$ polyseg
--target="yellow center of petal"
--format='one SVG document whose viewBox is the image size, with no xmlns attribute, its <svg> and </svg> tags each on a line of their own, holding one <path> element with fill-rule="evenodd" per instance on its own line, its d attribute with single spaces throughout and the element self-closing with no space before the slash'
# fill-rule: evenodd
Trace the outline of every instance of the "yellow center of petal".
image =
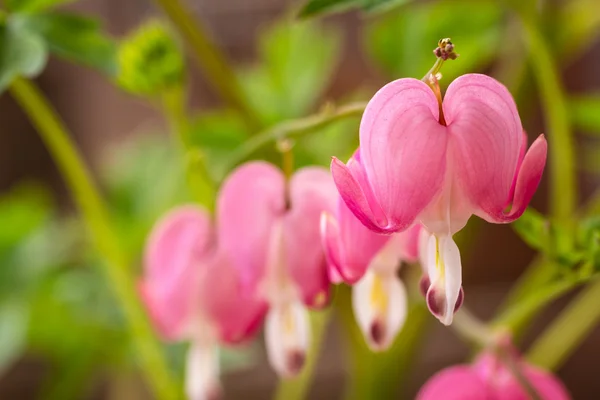
<svg viewBox="0 0 600 400">
<path fill-rule="evenodd" d="M 371 289 L 370 301 L 373 309 L 377 311 L 381 315 L 386 315 L 389 301 L 389 298 L 385 289 L 383 281 L 378 274 L 374 274 L 373 283 Z"/>
<path fill-rule="evenodd" d="M 439 240 L 437 236 L 435 236 L 435 261 L 436 269 L 438 270 L 441 279 L 444 279 L 445 275 L 445 267 L 443 258 L 441 255 L 440 251 Z"/>
<path fill-rule="evenodd" d="M 295 322 L 294 315 L 293 311 L 291 307 L 286 307 L 283 312 L 283 324 L 284 332 L 288 335 L 293 334 L 295 330 Z"/>
</svg>

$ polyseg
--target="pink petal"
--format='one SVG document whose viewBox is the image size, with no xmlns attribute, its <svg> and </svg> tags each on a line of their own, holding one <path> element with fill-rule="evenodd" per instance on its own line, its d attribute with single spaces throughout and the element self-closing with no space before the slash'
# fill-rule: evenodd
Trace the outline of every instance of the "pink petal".
<svg viewBox="0 0 600 400">
<path fill-rule="evenodd" d="M 426 382 L 417 395 L 416 400 L 496 400 L 489 387 L 482 381 L 474 370 L 469 366 L 456 366 L 440 371 Z"/>
<path fill-rule="evenodd" d="M 366 193 L 368 189 L 363 187 L 358 179 L 352 174 L 352 170 L 338 159 L 333 157 L 331 164 L 331 173 L 340 195 L 348 207 L 363 225 L 376 232 L 386 232 L 387 220 L 384 216 L 378 218 L 378 214 L 384 215 L 376 210 L 380 207 L 375 203 L 371 203 Z"/>
<path fill-rule="evenodd" d="M 363 115 L 360 127 L 361 160 L 374 195 L 387 219 L 387 231 L 402 231 L 411 225 L 420 211 L 425 208 L 441 188 L 445 173 L 447 135 L 443 126 L 438 123 L 439 111 L 438 103 L 432 90 L 424 83 L 415 79 L 399 79 L 388 84 L 381 88 L 370 101 Z"/>
<path fill-rule="evenodd" d="M 527 134 L 523 129 L 523 137 L 516 169 L 517 172 L 513 178 L 513 180 L 507 201 L 507 205 L 506 203 L 505 206 L 509 206 L 512 201 L 517 181 L 518 173 L 521 167 L 524 158 L 527 151 L 528 138 Z"/>
<path fill-rule="evenodd" d="M 203 313 L 213 325 L 218 327 L 220 341 L 228 343 L 236 343 L 248 339 L 254 335 L 260 327 L 265 314 L 267 310 L 267 306 L 264 300 L 259 298 L 255 292 L 248 293 L 242 289 L 239 273 L 232 263 L 226 252 L 222 250 L 217 250 L 207 263 L 206 269 L 207 273 L 200 286 L 198 301 Z"/>
<path fill-rule="evenodd" d="M 265 162 L 249 162 L 235 169 L 225 181 L 219 193 L 217 205 L 219 247 L 230 254 L 231 260 L 239 270 L 244 288 L 253 291 L 265 273 L 268 248 L 272 227 L 276 219 L 281 217 L 285 211 L 285 180 L 281 171 L 272 165 Z"/>
<path fill-rule="evenodd" d="M 333 283 L 337 284 L 343 282 L 343 279 L 339 272 L 340 260 L 339 247 L 338 243 L 339 229 L 337 222 L 332 215 L 324 211 L 321 216 L 320 227 L 322 244 L 328 266 L 328 270 L 329 280 Z"/>
<path fill-rule="evenodd" d="M 418 260 L 419 256 L 419 243 L 421 232 L 423 228 L 420 224 L 415 224 L 410 228 L 402 233 L 398 234 L 400 242 L 401 252 L 401 259 L 410 262 L 414 262 Z"/>
<path fill-rule="evenodd" d="M 527 207 L 537 188 L 541 180 L 546 161 L 547 151 L 547 142 L 544 135 L 540 135 L 534 142 L 525 156 L 516 176 L 515 181 L 514 197 L 512 199 L 512 205 L 510 212 L 506 213 L 500 208 L 495 208 L 490 207 L 486 209 L 482 207 L 484 214 L 480 216 L 490 222 L 503 223 L 512 222 L 521 216 Z"/>
<path fill-rule="evenodd" d="M 548 400 L 569 400 L 570 396 L 560 381 L 552 375 L 535 367 L 524 365 L 524 374 L 532 386 L 535 388 L 541 399 Z M 530 398 L 526 391 L 512 375 L 509 376 L 510 372 L 504 371 L 508 377 L 503 384 L 495 386 L 495 399 L 500 400 L 527 400 Z"/>
<path fill-rule="evenodd" d="M 360 222 L 341 199 L 338 201 L 337 214 L 337 219 L 339 226 L 339 230 L 337 239 L 340 253 L 339 273 L 348 284 L 355 284 L 364 274 L 371 261 L 390 239 L 390 236 L 376 233 L 370 230 Z"/>
<path fill-rule="evenodd" d="M 494 79 L 484 75 L 468 74 L 458 78 L 448 87 L 443 106 L 450 136 L 449 145 L 449 159 L 460 187 L 473 206 L 487 213 L 495 215 L 504 208 L 508 199 L 520 159 L 523 138 L 523 131 L 517 109 L 512 97 L 506 88 Z"/>
<path fill-rule="evenodd" d="M 169 340 L 180 339 L 196 309 L 192 304 L 201 276 L 204 271 L 203 264 L 212 251 L 212 237 L 210 217 L 202 208 L 190 205 L 177 208 L 171 211 L 158 222 L 153 229 L 146 245 L 144 257 L 144 276 L 139 285 L 140 293 L 153 321 L 161 333 Z"/>
<path fill-rule="evenodd" d="M 286 261 L 289 269 L 289 273 L 301 290 L 305 303 L 312 306 L 320 306 L 324 305 L 329 295 L 329 280 L 327 270 L 327 264 L 321 243 L 320 234 L 320 217 L 323 212 L 333 212 L 336 200 L 338 196 L 331 176 L 326 169 L 314 167 L 307 167 L 299 170 L 293 175 L 290 181 L 290 208 L 284 219 L 284 234 Z"/>
</svg>

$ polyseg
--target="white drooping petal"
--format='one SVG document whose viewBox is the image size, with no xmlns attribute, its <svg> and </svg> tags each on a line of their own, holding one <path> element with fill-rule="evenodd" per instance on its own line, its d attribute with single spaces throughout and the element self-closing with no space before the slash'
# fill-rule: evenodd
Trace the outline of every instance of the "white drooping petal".
<svg viewBox="0 0 600 400">
<path fill-rule="evenodd" d="M 430 285 L 426 297 L 428 306 L 431 312 L 445 325 L 450 325 L 453 319 L 453 315 L 462 302 L 462 271 L 460 255 L 458 248 L 451 236 L 445 235 L 441 236 L 431 235 L 428 240 L 426 262 L 427 260 L 427 271 L 430 281 Z"/>
<path fill-rule="evenodd" d="M 445 279 L 446 307 L 445 318 L 442 322 L 446 325 L 451 325 L 453 317 L 462 286 L 462 267 L 459 249 L 451 236 L 446 236 L 442 238 L 441 248 L 442 246 L 442 256 L 445 269 Z"/>
<path fill-rule="evenodd" d="M 210 342 L 199 340 L 192 342 L 188 351 L 186 367 L 185 386 L 186 394 L 189 400 L 209 400 L 218 398 L 221 389 L 219 379 L 220 368 L 219 364 L 218 347 Z"/>
<path fill-rule="evenodd" d="M 406 289 L 395 273 L 380 274 L 370 269 L 353 287 L 352 298 L 353 308 L 356 320 L 364 335 L 366 342 L 372 350 L 379 351 L 387 349 L 391 344 L 404 323 L 407 313 L 407 300 Z"/>
<path fill-rule="evenodd" d="M 307 309 L 300 300 L 285 304 L 276 304 L 272 306 L 267 315 L 265 323 L 265 337 L 268 357 L 271 365 L 280 376 L 285 377 L 292 377 L 298 374 L 303 367 L 310 339 L 310 326 Z"/>
</svg>

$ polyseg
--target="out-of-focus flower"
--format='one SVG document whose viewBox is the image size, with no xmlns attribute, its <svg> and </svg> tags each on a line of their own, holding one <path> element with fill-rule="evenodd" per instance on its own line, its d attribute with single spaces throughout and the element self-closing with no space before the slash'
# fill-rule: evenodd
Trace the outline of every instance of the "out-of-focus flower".
<svg viewBox="0 0 600 400">
<path fill-rule="evenodd" d="M 367 229 L 348 208 L 342 199 L 338 197 L 338 202 L 335 214 L 323 213 L 321 220 L 321 231 L 323 243 L 328 260 L 332 282 L 340 280 L 353 285 L 352 300 L 355 317 L 370 347 L 374 350 L 384 350 L 390 345 L 403 324 L 407 313 L 407 301 L 406 290 L 397 273 L 402 261 L 414 261 L 417 257 L 420 226 L 416 225 L 405 232 L 391 235 L 380 234 Z M 360 163 L 360 154 L 358 150 L 347 164 L 358 177 L 363 176 Z"/>
<path fill-rule="evenodd" d="M 471 365 L 461 365 L 450 367 L 439 372 L 427 381 L 417 394 L 417 400 L 526 400 L 530 398 L 526 388 L 519 381 L 511 370 L 504 365 L 498 356 L 488 353 L 484 353 Z M 516 359 L 514 365 L 522 376 L 531 386 L 543 400 L 569 400 L 570 396 L 560 381 L 550 373 L 528 364 L 523 361 Z"/>
<path fill-rule="evenodd" d="M 218 378 L 219 371 L 218 344 L 234 344 L 249 338 L 257 331 L 266 310 L 265 303 L 259 299 L 241 294 L 238 274 L 225 252 L 215 246 L 215 237 L 209 216 L 203 209 L 195 206 L 182 206 L 171 211 L 156 224 L 147 243 L 144 258 L 144 276 L 140 284 L 140 292 L 154 324 L 166 340 L 189 340 L 191 344 L 188 354 L 186 373 L 186 390 L 189 398 L 195 400 L 212 398 L 220 389 Z"/>
<path fill-rule="evenodd" d="M 401 232 L 419 221 L 429 233 L 425 255 L 427 276 L 430 285 L 427 291 L 427 302 L 432 313 L 446 325 L 451 324 L 456 307 L 460 301 L 462 284 L 460 253 L 451 236 L 464 227 L 472 213 L 492 223 L 506 223 L 515 220 L 524 212 L 540 181 L 545 164 L 547 147 L 546 139 L 541 134 L 526 153 L 526 139 L 514 100 L 506 88 L 494 79 L 484 75 L 467 74 L 450 83 L 443 105 L 428 85 L 416 79 L 399 79 L 388 84 L 378 91 L 370 101 L 363 115 L 360 127 L 361 162 L 365 172 L 358 175 L 353 167 L 334 159 L 331 168 L 339 192 L 351 211 L 371 230 L 384 233 Z"/>
<path fill-rule="evenodd" d="M 322 211 L 333 211 L 337 194 L 331 176 L 325 169 L 310 167 L 298 170 L 287 183 L 283 173 L 272 165 L 264 162 L 250 162 L 240 167 L 229 176 L 223 185 L 218 200 L 219 242 L 240 270 L 247 291 L 259 293 L 269 304 L 270 308 L 266 319 L 265 336 L 270 363 L 280 375 L 288 377 L 297 374 L 303 366 L 310 336 L 310 328 L 306 306 L 323 307 L 329 299 L 329 282 L 326 263 L 319 236 L 319 219 Z"/>
<path fill-rule="evenodd" d="M 152 20 L 143 24 L 124 39 L 119 45 L 118 58 L 119 67 L 118 80 L 119 85 L 131 93 L 147 96 L 158 95 L 170 89 L 177 88 L 182 84 L 185 74 L 185 67 L 182 52 L 166 26 L 158 21 Z"/>
</svg>

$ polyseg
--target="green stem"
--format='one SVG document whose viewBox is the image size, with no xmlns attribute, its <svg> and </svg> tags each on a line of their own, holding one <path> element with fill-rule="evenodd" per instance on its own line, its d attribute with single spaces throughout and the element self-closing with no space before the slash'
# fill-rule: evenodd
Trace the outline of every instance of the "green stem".
<svg viewBox="0 0 600 400">
<path fill-rule="evenodd" d="M 287 121 L 277 124 L 266 130 L 247 140 L 239 147 L 233 151 L 229 159 L 223 169 L 223 173 L 227 172 L 238 164 L 246 159 L 258 150 L 269 143 L 275 142 L 284 138 L 291 138 L 312 132 L 342 119 L 362 115 L 367 103 L 361 102 L 352 103 L 335 108 L 331 107 L 327 107 L 320 113 L 299 119 Z"/>
<path fill-rule="evenodd" d="M 505 310 L 496 317 L 492 323 L 493 326 L 501 329 L 505 329 L 511 332 L 514 340 L 521 335 L 533 316 L 546 305 L 581 284 L 588 281 L 588 278 L 583 278 L 577 277 L 572 279 L 562 279 L 555 283 L 542 287 L 537 287 L 535 291 L 532 291 L 528 297 L 523 298 L 520 302 L 516 303 L 511 307 Z"/>
<path fill-rule="evenodd" d="M 185 7 L 181 0 L 155 0 L 179 31 L 182 37 L 188 42 L 196 56 L 197 60 L 207 76 L 207 80 L 227 103 L 242 114 L 251 129 L 255 129 L 260 125 L 240 86 L 238 78 L 219 48 L 212 42 L 206 30 L 198 19 L 195 19 L 193 13 Z"/>
<path fill-rule="evenodd" d="M 214 210 L 215 195 L 215 185 L 206 166 L 205 157 L 200 148 L 194 146 L 189 136 L 190 130 L 185 104 L 185 90 L 181 87 L 163 94 L 162 105 L 172 133 L 178 140 L 184 153 L 185 169 L 188 183 L 193 199 L 204 206 L 209 210 Z"/>
<path fill-rule="evenodd" d="M 585 288 L 553 322 L 532 346 L 527 354 L 527 358 L 533 363 L 542 367 L 550 369 L 557 369 L 568 356 L 592 330 L 600 320 L 600 279 Z"/>
<path fill-rule="evenodd" d="M 569 223 L 577 205 L 577 190 L 574 157 L 574 144 L 569 119 L 567 113 L 567 105 L 565 95 L 560 82 L 559 72 L 546 42 L 534 23 L 527 18 L 522 18 L 526 38 L 530 54 L 530 60 L 539 89 L 545 117 L 545 124 L 548 131 L 550 170 L 551 198 L 551 214 L 560 221 Z"/>
<path fill-rule="evenodd" d="M 274 400 L 301 400 L 307 398 L 310 387 L 318 361 L 322 344 L 331 314 L 331 310 L 325 311 L 311 312 L 312 341 L 310 348 L 306 358 L 306 363 L 300 375 L 293 379 L 285 380 L 280 381 L 274 396 Z"/>
<path fill-rule="evenodd" d="M 539 287 L 548 282 L 554 275 L 556 271 L 553 264 L 545 257 L 540 255 L 533 260 L 519 278 L 516 284 L 512 286 L 503 303 L 499 308 L 501 314 L 506 313 L 509 309 L 518 304 L 532 293 Z"/>
<path fill-rule="evenodd" d="M 335 307 L 347 337 L 351 365 L 350 376 L 346 390 L 346 399 L 351 400 L 390 399 L 398 399 L 407 397 L 402 393 L 403 383 L 408 377 L 411 366 L 411 361 L 419 349 L 419 344 L 426 337 L 423 333 L 427 323 L 432 321 L 429 311 L 422 300 L 415 302 L 410 306 L 406 320 L 403 327 L 388 350 L 384 352 L 373 352 L 367 345 L 363 334 L 356 323 L 351 306 L 351 288 L 344 285 L 338 288 Z"/>
<path fill-rule="evenodd" d="M 454 317 L 451 327 L 463 338 L 467 341 L 469 341 L 480 347 L 485 348 L 493 346 L 498 342 L 497 337 L 497 333 L 477 318 L 463 305 Z"/>
<path fill-rule="evenodd" d="M 68 185 L 82 214 L 88 229 L 99 251 L 105 258 L 105 272 L 120 302 L 130 330 L 131 338 L 134 343 L 148 383 L 158 399 L 173 399 L 178 397 L 179 391 L 171 377 L 160 348 L 136 294 L 135 284 L 129 273 L 127 260 L 120 248 L 114 230 L 109 221 L 109 214 L 99 195 L 86 166 L 78 153 L 58 115 L 37 87 L 28 80 L 17 77 L 10 86 L 10 92 L 23 109 L 41 136 Z"/>
</svg>

